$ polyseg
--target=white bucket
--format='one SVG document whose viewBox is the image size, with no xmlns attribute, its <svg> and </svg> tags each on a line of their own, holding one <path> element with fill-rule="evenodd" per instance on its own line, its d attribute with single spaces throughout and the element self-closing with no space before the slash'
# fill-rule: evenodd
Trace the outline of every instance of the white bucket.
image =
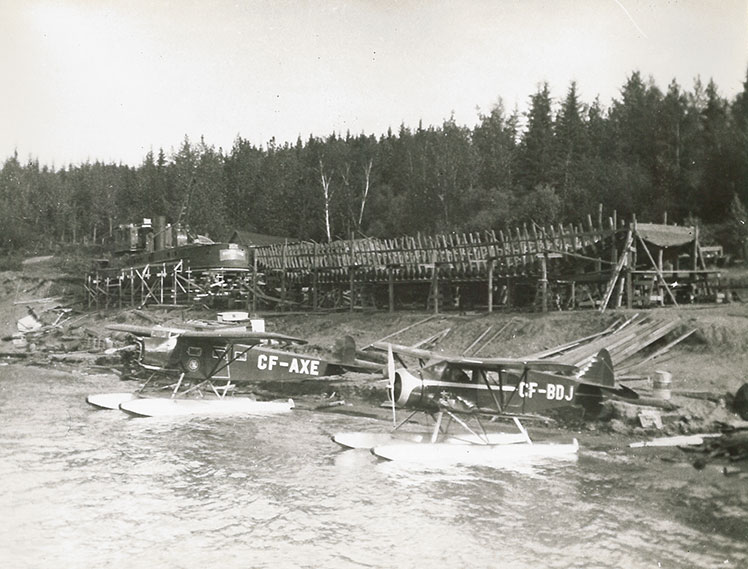
<svg viewBox="0 0 748 569">
<path fill-rule="evenodd" d="M 672 377 L 670 373 L 665 371 L 656 371 L 652 383 L 653 388 L 652 393 L 653 397 L 658 399 L 667 400 L 671 399 L 671 387 Z"/>
</svg>

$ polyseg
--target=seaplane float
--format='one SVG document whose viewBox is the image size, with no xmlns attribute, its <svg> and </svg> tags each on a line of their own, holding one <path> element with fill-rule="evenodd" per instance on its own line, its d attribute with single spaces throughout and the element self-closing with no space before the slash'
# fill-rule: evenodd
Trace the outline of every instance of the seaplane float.
<svg viewBox="0 0 748 569">
<path fill-rule="evenodd" d="M 294 407 L 293 400 L 263 401 L 236 394 L 236 385 L 269 381 L 316 379 L 340 374 L 349 371 L 382 372 L 383 364 L 357 359 L 352 339 L 345 339 L 329 359 L 291 351 L 289 346 L 307 343 L 303 339 L 276 333 L 254 331 L 241 326 L 206 329 L 193 329 L 161 326 L 147 327 L 113 323 L 108 329 L 129 333 L 135 342 L 137 366 L 150 375 L 138 391 L 92 394 L 86 399 L 89 404 L 101 409 L 118 409 L 135 416 L 224 415 L 246 415 L 261 416 L 290 412 Z"/>
<path fill-rule="evenodd" d="M 576 458 L 579 446 L 576 439 L 569 443 L 534 442 L 520 420 L 524 417 L 536 417 L 551 410 L 572 406 L 587 407 L 601 399 L 606 392 L 633 399 L 639 396 L 626 386 L 616 386 L 611 358 L 604 348 L 582 367 L 552 361 L 454 356 L 439 352 L 392 344 L 376 343 L 374 347 L 387 350 L 388 402 L 393 414 L 393 429 L 389 432 L 343 432 L 333 435 L 332 440 L 346 449 L 367 449 L 376 456 L 391 461 L 419 464 L 479 464 L 488 465 L 542 458 Z M 402 428 L 419 412 L 434 422 L 430 433 L 409 432 Z M 510 418 L 518 432 L 498 432 L 487 428 L 499 417 Z M 402 356 L 410 356 L 419 360 L 418 368 L 396 367 L 394 353 L 403 365 Z M 397 409 L 411 411 L 405 419 L 397 421 Z"/>
</svg>

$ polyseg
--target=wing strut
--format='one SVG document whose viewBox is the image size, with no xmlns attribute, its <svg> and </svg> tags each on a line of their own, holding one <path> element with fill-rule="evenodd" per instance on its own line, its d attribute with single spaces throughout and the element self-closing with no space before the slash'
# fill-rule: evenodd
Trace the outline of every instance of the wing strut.
<svg viewBox="0 0 748 569">
<path fill-rule="evenodd" d="M 450 411 L 446 410 L 445 412 L 449 415 L 451 419 L 453 419 L 457 422 L 464 428 L 473 435 L 480 441 L 482 437 L 478 434 L 472 429 L 466 423 L 460 419 Z M 486 437 L 484 444 L 489 444 Z"/>
<path fill-rule="evenodd" d="M 485 372 L 480 371 L 479 375 L 481 376 L 496 406 L 497 413 L 503 413 L 503 407 L 496 396 L 492 388 Z M 499 371 L 499 378 L 501 383 L 501 371 Z"/>
<path fill-rule="evenodd" d="M 530 438 L 528 433 L 524 427 L 521 423 L 518 417 L 513 417 L 515 424 L 519 430 L 520 432 L 525 438 L 528 444 L 532 444 L 532 440 Z"/>
<path fill-rule="evenodd" d="M 410 413 L 406 418 L 396 425 L 393 429 L 393 431 L 398 429 L 404 425 L 407 422 L 416 414 L 420 412 L 422 412 L 418 410 L 415 410 Z"/>
<path fill-rule="evenodd" d="M 439 411 L 436 418 L 435 423 L 434 431 L 433 431 L 431 439 L 431 443 L 435 443 L 438 437 L 442 419 L 444 413 L 443 411 Z"/>
<path fill-rule="evenodd" d="M 171 398 L 173 398 L 176 396 L 179 389 L 180 388 L 185 375 L 184 371 L 183 373 L 182 371 L 178 380 L 177 384 L 176 384 L 172 393 Z"/>
</svg>

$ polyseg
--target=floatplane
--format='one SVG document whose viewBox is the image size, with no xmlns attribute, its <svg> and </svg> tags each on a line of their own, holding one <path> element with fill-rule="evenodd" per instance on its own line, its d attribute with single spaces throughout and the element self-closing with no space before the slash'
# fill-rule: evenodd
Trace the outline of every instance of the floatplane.
<svg viewBox="0 0 748 569">
<path fill-rule="evenodd" d="M 346 448 L 367 448 L 375 455 L 386 460 L 420 463 L 440 463 L 485 464 L 537 457 L 563 457 L 576 456 L 579 445 L 575 438 L 570 444 L 533 442 L 520 419 L 571 406 L 589 407 L 599 402 L 605 392 L 628 398 L 637 398 L 636 392 L 626 387 L 616 385 L 611 357 L 603 348 L 582 367 L 546 360 L 466 357 L 395 344 L 374 343 L 374 347 L 387 350 L 387 367 L 389 402 L 393 415 L 393 430 L 387 433 L 349 432 L 334 434 L 333 441 Z M 434 420 L 431 433 L 414 433 L 401 430 L 418 412 Z M 494 420 L 500 417 L 511 418 L 518 432 L 491 432 L 485 427 L 486 419 Z M 417 370 L 405 367 L 401 356 L 410 356 L 420 361 Z M 409 410 L 410 414 L 398 423 L 396 419 L 397 409 Z M 395 367 L 394 353 L 402 365 Z"/>
<path fill-rule="evenodd" d="M 315 379 L 341 374 L 346 371 L 381 372 L 383 366 L 374 362 L 357 359 L 352 339 L 343 342 L 329 359 L 291 351 L 290 346 L 305 344 L 305 340 L 283 334 L 253 331 L 241 326 L 195 330 L 162 326 L 150 327 L 114 324 L 106 328 L 130 334 L 135 343 L 137 365 L 151 375 L 137 392 L 104 393 L 87 396 L 87 403 L 97 407 L 107 409 L 119 409 L 135 416 L 216 415 L 267 415 L 288 412 L 294 407 L 293 400 L 277 401 L 260 401 L 235 394 L 237 384 L 256 383 L 271 380 L 277 381 Z M 158 390 L 146 389 L 155 380 L 168 379 L 167 385 Z"/>
</svg>

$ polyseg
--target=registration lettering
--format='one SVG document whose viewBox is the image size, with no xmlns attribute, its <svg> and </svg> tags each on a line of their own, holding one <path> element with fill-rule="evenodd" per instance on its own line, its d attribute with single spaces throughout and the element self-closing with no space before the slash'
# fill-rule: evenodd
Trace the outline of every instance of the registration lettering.
<svg viewBox="0 0 748 569">
<path fill-rule="evenodd" d="M 521 398 L 533 398 L 536 394 L 545 395 L 548 400 L 564 401 L 572 401 L 574 396 L 574 386 L 566 386 L 562 384 L 547 383 L 544 388 L 539 388 L 538 382 L 527 382 L 521 381 L 518 386 L 518 393 Z"/>
<path fill-rule="evenodd" d="M 293 357 L 290 362 L 286 361 L 281 361 L 278 356 L 265 354 L 259 354 L 257 358 L 257 368 L 261 370 L 266 370 L 270 371 L 278 366 L 288 368 L 289 373 L 294 373 L 302 375 L 319 375 L 319 360 L 311 360 L 303 358 L 299 358 Z"/>
<path fill-rule="evenodd" d="M 562 401 L 563 400 L 570 401 L 573 399 L 574 387 L 572 386 L 568 386 L 568 393 L 566 393 L 565 385 L 561 384 L 548 384 L 546 392 L 547 399 L 552 400 Z"/>
<path fill-rule="evenodd" d="M 258 355 L 257 364 L 258 369 L 265 370 L 272 370 L 278 363 L 278 357 L 273 355 L 262 354 Z"/>
<path fill-rule="evenodd" d="M 293 358 L 293 359 L 289 368 L 289 372 L 290 372 L 308 375 L 318 375 L 318 368 L 319 360 L 310 360 L 299 358 Z"/>
</svg>

